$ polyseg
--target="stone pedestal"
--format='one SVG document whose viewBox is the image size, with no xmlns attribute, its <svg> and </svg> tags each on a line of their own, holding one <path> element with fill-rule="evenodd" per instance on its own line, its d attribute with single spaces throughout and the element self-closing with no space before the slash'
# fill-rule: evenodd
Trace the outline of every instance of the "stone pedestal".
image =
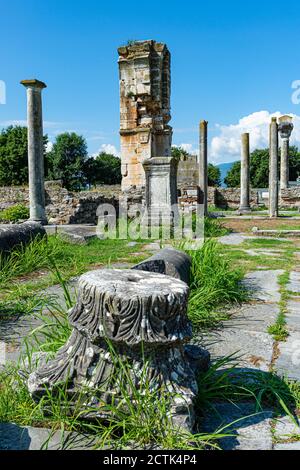
<svg viewBox="0 0 300 470">
<path fill-rule="evenodd" d="M 178 164 L 176 160 L 170 157 L 154 157 L 144 161 L 143 165 L 145 173 L 146 182 L 145 193 L 145 213 L 143 221 L 143 225 L 153 226 L 168 225 L 168 224 L 172 225 L 177 216 L 177 166 Z"/>
<path fill-rule="evenodd" d="M 250 180 L 249 182 L 250 177 L 249 173 L 250 157 L 249 133 L 244 133 L 241 137 L 242 148 L 241 155 L 241 181 L 240 186 L 241 192 L 240 205 L 239 212 L 245 213 L 250 211 Z"/>
<path fill-rule="evenodd" d="M 55 394 L 59 386 L 63 386 L 72 406 L 86 418 L 107 418 L 110 413 L 107 405 L 113 402 L 126 405 L 123 389 L 127 389 L 127 395 L 134 400 L 134 390 L 140 390 L 142 394 L 146 378 L 150 389 L 165 397 L 170 395 L 170 406 L 174 424 L 191 428 L 193 424 L 193 400 L 197 392 L 197 385 L 192 367 L 189 361 L 190 354 L 186 355 L 183 346 L 191 337 L 191 326 L 187 316 L 188 285 L 180 280 L 160 274 L 142 271 L 105 269 L 87 273 L 80 277 L 77 305 L 69 312 L 69 318 L 73 331 L 68 341 L 58 352 L 55 358 L 43 364 L 29 376 L 28 387 L 33 398 L 38 401 L 48 393 Z M 126 372 L 120 367 L 123 363 Z"/>
<path fill-rule="evenodd" d="M 208 213 L 207 206 L 207 202 L 208 180 L 208 171 L 207 166 L 208 168 L 207 157 L 207 128 L 208 122 L 203 119 L 200 123 L 200 127 L 199 132 L 200 136 L 199 149 L 199 176 L 200 198 L 200 204 L 203 204 L 203 210 L 205 217 Z"/>
<path fill-rule="evenodd" d="M 288 189 L 289 177 L 289 140 L 294 126 L 293 126 L 292 122 L 292 117 L 286 115 L 279 118 L 279 122 L 278 129 L 282 140 L 281 147 L 280 175 L 280 189 L 284 190 Z"/>
<path fill-rule="evenodd" d="M 269 214 L 270 218 L 278 217 L 278 126 L 276 117 L 273 117 L 270 126 L 270 142 L 269 149 L 270 155 L 269 178 Z"/>
<path fill-rule="evenodd" d="M 20 83 L 25 86 L 27 90 L 27 109 L 28 131 L 28 159 L 29 183 L 30 220 L 36 222 L 43 224 L 47 224 L 47 219 L 45 211 L 44 169 L 44 156 L 43 133 L 42 106 L 42 96 L 41 98 L 42 89 L 46 87 L 44 83 L 37 80 L 25 80 Z"/>
</svg>

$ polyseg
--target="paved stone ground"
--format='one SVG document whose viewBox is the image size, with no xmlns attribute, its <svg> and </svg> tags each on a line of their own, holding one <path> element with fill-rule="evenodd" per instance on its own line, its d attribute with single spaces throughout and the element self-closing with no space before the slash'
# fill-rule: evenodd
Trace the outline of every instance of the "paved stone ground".
<svg viewBox="0 0 300 470">
<path fill-rule="evenodd" d="M 275 368 L 279 375 L 288 377 L 294 380 L 300 380 L 300 261 L 299 251 L 295 254 L 296 266 L 290 276 L 288 287 L 291 293 L 287 306 L 287 326 L 290 334 L 286 342 L 277 343 L 267 332 L 268 327 L 275 322 L 279 311 L 280 291 L 279 293 L 278 277 L 283 271 L 266 269 L 258 264 L 257 269 L 246 277 L 245 283 L 253 293 L 253 301 L 231 311 L 231 320 L 224 322 L 224 327 L 200 337 L 201 344 L 207 347 L 214 359 L 237 353 L 242 356 L 237 374 L 243 374 L 248 371 L 259 370 L 268 377 L 271 368 Z M 258 414 L 251 403 L 232 404 L 215 403 L 215 412 L 207 411 L 203 417 L 201 424 L 203 431 L 214 432 L 218 428 L 238 420 L 229 430 L 234 436 L 220 440 L 223 449 L 287 450 L 292 449 L 300 450 L 300 429 L 286 415 L 276 421 L 272 409 Z M 49 434 L 47 430 L 30 428 L 21 428 L 13 424 L 0 425 L 0 449 L 37 449 L 45 442 Z M 20 351 L 20 339 L 38 325 L 37 321 L 26 317 L 21 318 L 12 318 L 8 321 L 0 321 L 0 340 L 5 341 L 8 346 L 9 360 L 16 361 Z M 234 233 L 228 237 L 222 237 L 221 242 L 227 244 L 240 244 L 249 237 Z M 49 448 L 57 449 L 61 444 L 61 435 L 57 432 L 51 439 Z M 59 301 L 63 303 L 63 292 L 55 286 L 47 290 L 49 294 L 57 294 Z M 156 251 L 160 247 L 156 244 L 149 244 L 146 251 Z M 274 249 L 264 248 L 264 252 L 274 255 Z M 128 267 L 122 263 L 111 267 Z M 74 292 L 76 284 L 75 279 L 72 286 Z"/>
<path fill-rule="evenodd" d="M 224 323 L 224 328 L 207 334 L 203 337 L 204 344 L 209 350 L 213 359 L 218 359 L 236 352 L 243 355 L 239 361 L 242 370 L 237 374 L 253 370 L 259 370 L 267 374 L 274 368 L 279 376 L 286 377 L 293 380 L 300 381 L 300 260 L 296 253 L 295 258 L 299 264 L 299 272 L 297 264 L 296 270 L 291 272 L 287 289 L 293 293 L 287 304 L 286 318 L 289 335 L 286 342 L 276 342 L 267 332 L 268 326 L 275 323 L 279 310 L 279 302 L 281 298 L 278 282 L 278 276 L 284 272 L 280 270 L 262 270 L 253 272 L 246 276 L 245 283 L 253 292 L 253 301 L 231 312 L 231 319 Z M 234 437 L 222 439 L 220 443 L 223 449 L 254 450 L 300 450 L 300 427 L 295 425 L 290 418 L 286 416 L 276 420 L 271 409 L 257 415 L 252 405 L 248 403 L 234 404 L 215 403 L 215 411 L 206 413 L 203 418 L 202 425 L 205 432 L 213 432 L 216 428 L 227 425 L 237 419 L 244 418 L 255 413 L 251 417 L 243 419 L 230 428 L 226 429 L 227 432 L 233 430 Z M 233 245 L 237 244 L 238 238 L 234 237 L 225 240 L 226 245 L 230 241 Z M 264 248 L 264 252 L 270 251 L 271 257 L 273 249 Z"/>
</svg>

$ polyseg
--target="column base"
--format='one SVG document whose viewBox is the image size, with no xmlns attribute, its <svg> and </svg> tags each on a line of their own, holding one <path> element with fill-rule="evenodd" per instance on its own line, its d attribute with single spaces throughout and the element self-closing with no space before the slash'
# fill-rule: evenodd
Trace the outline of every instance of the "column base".
<svg viewBox="0 0 300 470">
<path fill-rule="evenodd" d="M 37 219 L 29 218 L 28 221 L 31 222 L 38 223 L 44 226 L 47 225 L 48 225 L 48 220 L 46 219 Z"/>
<path fill-rule="evenodd" d="M 249 206 L 243 206 L 239 207 L 239 208 L 237 212 L 241 214 L 251 213 L 251 207 Z"/>
</svg>

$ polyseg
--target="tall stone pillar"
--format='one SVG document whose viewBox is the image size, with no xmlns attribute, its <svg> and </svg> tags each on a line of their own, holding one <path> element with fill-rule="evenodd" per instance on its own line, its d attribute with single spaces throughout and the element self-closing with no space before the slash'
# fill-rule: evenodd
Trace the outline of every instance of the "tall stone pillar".
<svg viewBox="0 0 300 470">
<path fill-rule="evenodd" d="M 277 118 L 273 116 L 270 126 L 270 141 L 269 150 L 270 154 L 269 165 L 269 216 L 272 218 L 278 216 L 278 129 Z"/>
<path fill-rule="evenodd" d="M 250 212 L 250 175 L 249 171 L 250 161 L 249 133 L 243 133 L 241 136 L 241 141 L 242 145 L 241 152 L 241 175 L 240 188 L 241 192 L 240 201 L 240 212 Z"/>
<path fill-rule="evenodd" d="M 292 118 L 289 116 L 283 116 L 279 118 L 279 122 L 278 129 L 282 140 L 281 147 L 280 175 L 280 189 L 287 189 L 289 181 L 289 141 L 291 133 L 293 129 Z"/>
<path fill-rule="evenodd" d="M 44 175 L 43 135 L 42 106 L 42 89 L 47 86 L 42 82 L 34 79 L 21 81 L 21 84 L 25 86 L 27 90 L 27 109 L 28 131 L 28 156 L 29 178 L 29 191 L 30 213 L 30 220 L 38 222 L 42 224 L 47 224 L 47 219 L 45 211 Z"/>
<path fill-rule="evenodd" d="M 153 157 L 171 157 L 171 147 L 172 129 L 168 124 L 171 118 L 170 113 L 170 53 L 166 45 L 152 40 L 146 41 L 136 41 L 118 49 L 119 59 L 120 99 L 120 130 L 122 174 L 122 190 L 126 191 L 133 187 L 145 187 L 145 173 L 143 167 L 143 161 Z"/>
<path fill-rule="evenodd" d="M 207 166 L 208 166 L 207 161 L 207 128 L 208 122 L 204 120 L 200 121 L 199 134 L 199 139 L 200 137 L 199 146 L 199 176 L 200 198 L 200 202 L 203 206 L 204 215 L 207 215 L 208 212 L 207 205 L 208 177 Z"/>
</svg>

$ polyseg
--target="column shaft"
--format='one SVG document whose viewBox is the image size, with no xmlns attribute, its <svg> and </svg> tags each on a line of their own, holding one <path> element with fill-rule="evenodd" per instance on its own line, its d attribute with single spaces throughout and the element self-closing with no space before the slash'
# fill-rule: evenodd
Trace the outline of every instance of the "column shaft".
<svg viewBox="0 0 300 470">
<path fill-rule="evenodd" d="M 285 138 L 283 139 L 282 140 L 281 151 L 280 172 L 280 189 L 286 189 L 288 188 L 289 176 L 289 139 Z"/>
<path fill-rule="evenodd" d="M 27 88 L 27 109 L 28 131 L 28 159 L 29 181 L 30 220 L 42 223 L 43 224 L 47 224 L 45 209 L 44 176 L 44 158 L 42 108 L 42 90 L 46 85 L 36 80 L 26 80 L 21 83 Z"/>
<path fill-rule="evenodd" d="M 250 183 L 249 179 L 250 175 L 249 173 L 250 159 L 249 134 L 249 133 L 244 133 L 241 137 L 242 144 L 241 157 L 241 176 L 240 187 L 241 191 L 240 202 L 240 211 L 244 211 L 246 212 L 250 211 Z"/>
<path fill-rule="evenodd" d="M 276 118 L 272 118 L 272 121 L 270 125 L 270 155 L 269 180 L 269 214 L 270 218 L 278 216 L 278 126 Z"/>
<path fill-rule="evenodd" d="M 200 126 L 199 159 L 199 183 L 201 198 L 201 203 L 203 204 L 204 214 L 206 216 L 208 212 L 207 205 L 208 177 L 207 166 L 208 166 L 207 161 L 207 126 L 208 122 L 204 120 L 200 121 Z"/>
</svg>

